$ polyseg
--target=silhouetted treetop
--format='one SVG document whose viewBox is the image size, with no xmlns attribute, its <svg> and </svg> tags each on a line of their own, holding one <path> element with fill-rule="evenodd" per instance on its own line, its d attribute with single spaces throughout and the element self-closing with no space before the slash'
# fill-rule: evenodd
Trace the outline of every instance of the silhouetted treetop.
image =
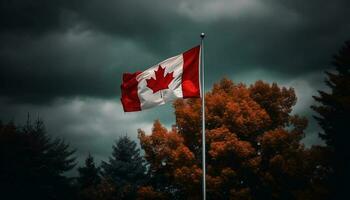
<svg viewBox="0 0 350 200">
<path fill-rule="evenodd" d="M 72 169 L 75 165 L 75 159 L 73 155 L 75 151 L 70 149 L 69 145 L 60 139 L 53 139 L 46 133 L 43 121 L 39 120 L 32 123 L 29 118 L 27 124 L 22 127 L 17 126 L 12 123 L 5 124 L 1 124 L 0 131 L 0 157 L 1 161 L 0 170 L 0 185 L 3 190 L 2 197 L 8 196 L 12 199 L 60 199 L 72 197 L 72 192 L 70 186 L 70 179 L 64 176 L 64 173 Z"/>
</svg>

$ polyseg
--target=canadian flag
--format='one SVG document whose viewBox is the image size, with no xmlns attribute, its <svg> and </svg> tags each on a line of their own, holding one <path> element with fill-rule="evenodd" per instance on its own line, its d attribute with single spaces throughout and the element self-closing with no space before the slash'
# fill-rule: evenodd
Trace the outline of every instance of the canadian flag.
<svg viewBox="0 0 350 200">
<path fill-rule="evenodd" d="M 199 78 L 200 54 L 200 46 L 197 46 L 179 55 L 167 59 L 157 64 L 142 72 L 130 73 L 124 73 L 121 88 L 122 93 L 121 100 L 125 112 L 139 111 L 161 105 L 178 98 L 195 98 L 200 97 L 200 82 Z"/>
</svg>

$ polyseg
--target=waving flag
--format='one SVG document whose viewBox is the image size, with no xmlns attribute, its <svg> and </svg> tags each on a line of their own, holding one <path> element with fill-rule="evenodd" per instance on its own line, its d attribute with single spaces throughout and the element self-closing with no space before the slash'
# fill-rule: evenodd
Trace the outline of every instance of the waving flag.
<svg viewBox="0 0 350 200">
<path fill-rule="evenodd" d="M 128 73 L 123 74 L 123 79 L 121 87 L 122 95 L 121 100 L 125 112 L 139 111 L 161 105 L 178 98 L 195 98 L 200 97 L 199 67 L 200 65 L 200 46 L 197 46 L 179 55 L 167 59 L 157 64 L 142 72 Z"/>
</svg>

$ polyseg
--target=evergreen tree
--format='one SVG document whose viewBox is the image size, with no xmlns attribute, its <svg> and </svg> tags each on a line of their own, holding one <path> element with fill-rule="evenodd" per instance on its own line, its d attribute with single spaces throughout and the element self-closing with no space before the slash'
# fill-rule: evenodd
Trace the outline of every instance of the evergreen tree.
<svg viewBox="0 0 350 200">
<path fill-rule="evenodd" d="M 95 166 L 95 163 L 93 158 L 91 154 L 89 152 L 89 154 L 85 161 L 85 166 L 78 168 L 79 175 L 78 180 L 79 190 L 79 198 L 85 200 L 92 199 L 90 200 L 97 199 L 98 194 L 97 187 L 100 183 L 101 182 L 101 178 L 99 174 L 100 172 L 100 168 Z"/>
<path fill-rule="evenodd" d="M 326 72 L 327 76 L 326 82 L 327 86 L 331 89 L 329 93 L 323 91 L 319 91 L 319 96 L 314 96 L 314 99 L 320 104 L 312 107 L 318 114 L 315 118 L 323 129 L 323 132 L 319 135 L 326 143 L 332 153 L 331 159 L 332 157 L 331 166 L 334 171 L 334 175 L 331 175 L 331 182 L 334 194 L 338 195 L 337 199 L 343 199 L 342 195 L 347 194 L 347 190 L 346 186 L 350 176 L 349 170 L 350 168 L 350 152 L 348 149 L 350 137 L 347 126 L 350 124 L 350 117 L 348 116 L 350 113 L 350 41 L 347 41 L 337 54 L 333 58 L 332 64 L 335 68 L 335 72 Z"/>
<path fill-rule="evenodd" d="M 104 178 L 112 183 L 115 187 L 115 195 L 117 199 L 134 199 L 138 188 L 146 179 L 146 169 L 144 161 L 140 154 L 140 150 L 137 146 L 136 142 L 132 141 L 126 136 L 125 136 L 118 139 L 113 147 L 112 155 L 107 163 L 103 161 L 101 166 L 102 170 L 102 174 Z"/>
<path fill-rule="evenodd" d="M 89 154 L 85 161 L 85 166 L 78 168 L 79 175 L 78 180 L 79 184 L 81 188 L 85 188 L 91 186 L 95 186 L 99 184 L 100 183 L 99 168 L 95 166 L 95 164 L 94 159 L 90 153 Z"/>
<path fill-rule="evenodd" d="M 12 123 L 1 125 L 0 130 L 0 179 L 1 197 L 4 199 L 57 199 L 69 199 L 73 193 L 71 186 L 71 180 L 63 175 L 64 173 L 72 169 L 75 165 L 75 158 L 71 157 L 75 151 L 69 150 L 69 145 L 62 140 L 58 139 L 52 139 L 46 132 L 42 120 L 37 120 L 33 125 L 28 118 L 27 124 L 22 128 L 16 126 Z"/>
</svg>

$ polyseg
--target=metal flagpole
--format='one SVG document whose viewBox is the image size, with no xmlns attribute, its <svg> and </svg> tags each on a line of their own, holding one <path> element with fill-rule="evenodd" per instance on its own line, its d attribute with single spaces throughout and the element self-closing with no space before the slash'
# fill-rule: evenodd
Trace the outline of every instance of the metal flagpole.
<svg viewBox="0 0 350 200">
<path fill-rule="evenodd" d="M 203 185 L 202 191 L 203 189 L 203 200 L 206 200 L 206 159 L 205 132 L 205 92 L 204 87 L 205 89 L 205 84 L 204 77 L 205 79 L 204 64 L 204 40 L 205 34 L 203 33 L 202 32 L 200 36 L 201 38 L 201 47 L 200 51 L 201 55 L 200 54 L 201 61 L 200 59 L 201 67 L 201 79 L 202 85 L 201 83 L 202 99 L 202 162 L 203 180 L 202 187 Z"/>
</svg>

